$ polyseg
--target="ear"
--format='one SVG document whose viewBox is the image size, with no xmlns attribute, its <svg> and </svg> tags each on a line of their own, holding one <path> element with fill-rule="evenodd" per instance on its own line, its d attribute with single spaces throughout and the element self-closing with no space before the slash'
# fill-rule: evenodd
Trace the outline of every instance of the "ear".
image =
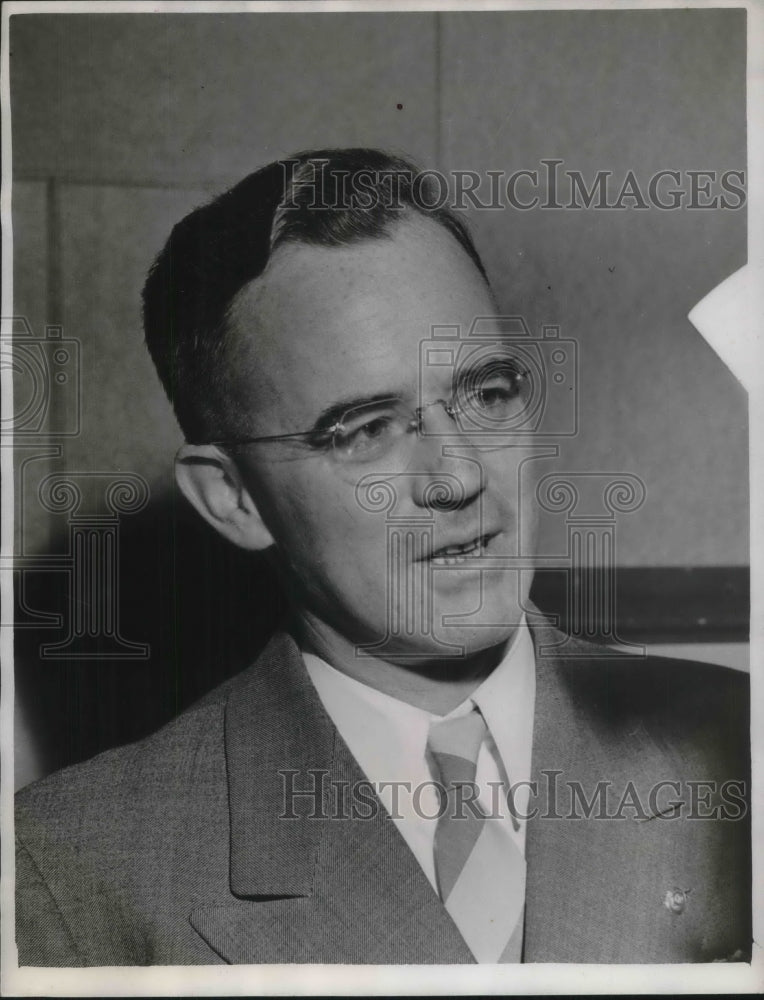
<svg viewBox="0 0 764 1000">
<path fill-rule="evenodd" d="M 257 508 L 243 482 L 236 464 L 226 452 L 213 445 L 196 445 L 184 444 L 177 453 L 175 460 L 175 476 L 179 487 L 186 498 L 204 519 L 219 533 L 239 547 L 250 550 L 263 550 L 275 543 Z"/>
</svg>

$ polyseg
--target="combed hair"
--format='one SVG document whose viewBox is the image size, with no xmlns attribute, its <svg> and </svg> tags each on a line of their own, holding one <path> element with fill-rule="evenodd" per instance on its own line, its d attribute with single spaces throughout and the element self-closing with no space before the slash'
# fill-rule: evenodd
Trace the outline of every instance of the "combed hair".
<svg viewBox="0 0 764 1000">
<path fill-rule="evenodd" d="M 465 223 L 447 207 L 428 208 L 443 200 L 431 174 L 422 174 L 412 163 L 378 150 L 357 148 L 303 152 L 261 168 L 206 205 L 194 210 L 174 227 L 168 240 L 150 270 L 143 291 L 143 318 L 147 347 L 187 440 L 194 443 L 246 433 L 243 417 L 232 405 L 226 353 L 228 309 L 239 290 L 263 272 L 273 251 L 286 243 L 296 243 L 341 248 L 357 242 L 388 237 L 393 226 L 407 213 L 416 212 L 437 221 L 453 235 L 486 279 L 485 270 Z"/>
</svg>

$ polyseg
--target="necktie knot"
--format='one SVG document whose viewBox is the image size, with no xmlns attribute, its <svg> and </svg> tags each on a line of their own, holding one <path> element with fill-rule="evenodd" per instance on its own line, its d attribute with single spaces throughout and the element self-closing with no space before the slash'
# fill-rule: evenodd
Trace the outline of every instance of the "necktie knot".
<svg viewBox="0 0 764 1000">
<path fill-rule="evenodd" d="M 439 720 L 431 725 L 428 738 L 428 746 L 432 759 L 435 776 L 447 789 L 453 785 L 474 781 L 479 751 L 487 733 L 487 726 L 480 712 L 475 707 L 470 713 L 451 719 Z"/>
</svg>

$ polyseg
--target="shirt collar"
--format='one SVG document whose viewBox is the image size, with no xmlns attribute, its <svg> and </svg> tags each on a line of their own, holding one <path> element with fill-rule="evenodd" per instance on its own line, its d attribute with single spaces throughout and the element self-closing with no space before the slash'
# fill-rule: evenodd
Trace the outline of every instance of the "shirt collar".
<svg viewBox="0 0 764 1000">
<path fill-rule="evenodd" d="M 341 672 L 313 654 L 304 653 L 303 657 L 310 677 L 329 715 L 369 780 L 402 780 L 416 778 L 424 767 L 427 736 L 431 723 L 440 717 L 393 697 Z M 501 662 L 471 695 L 449 713 L 448 718 L 464 714 L 477 705 L 485 720 L 503 765 L 512 782 L 528 780 L 530 776 L 535 680 L 534 649 L 524 617 Z"/>
</svg>

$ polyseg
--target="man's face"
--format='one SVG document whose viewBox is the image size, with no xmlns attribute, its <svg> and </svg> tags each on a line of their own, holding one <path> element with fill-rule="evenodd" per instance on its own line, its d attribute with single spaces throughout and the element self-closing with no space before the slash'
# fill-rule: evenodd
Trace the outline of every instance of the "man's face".
<svg viewBox="0 0 764 1000">
<path fill-rule="evenodd" d="M 375 454 L 381 423 L 362 425 L 360 453 L 337 451 L 326 432 L 311 440 L 250 445 L 237 453 L 243 479 L 277 545 L 279 561 L 301 613 L 314 627 L 335 633 L 353 644 L 385 643 L 374 654 L 414 664 L 456 653 L 475 654 L 511 636 L 532 574 L 494 565 L 499 557 L 534 551 L 535 519 L 531 497 L 532 464 L 519 471 L 529 452 L 506 438 L 478 437 L 461 429 L 438 402 L 424 410 L 424 435 L 409 426 L 390 449 Z M 419 217 L 402 221 L 384 238 L 337 249 L 289 245 L 276 251 L 266 271 L 238 294 L 231 311 L 237 403 L 251 413 L 253 435 L 279 435 L 333 426 L 346 406 L 389 397 L 401 400 L 407 414 L 435 400 L 449 400 L 454 390 L 455 367 L 420 364 L 421 344 L 432 340 L 432 326 L 459 326 L 463 343 L 474 319 L 496 314 L 490 293 L 471 260 L 450 234 L 433 221 Z"/>
</svg>

